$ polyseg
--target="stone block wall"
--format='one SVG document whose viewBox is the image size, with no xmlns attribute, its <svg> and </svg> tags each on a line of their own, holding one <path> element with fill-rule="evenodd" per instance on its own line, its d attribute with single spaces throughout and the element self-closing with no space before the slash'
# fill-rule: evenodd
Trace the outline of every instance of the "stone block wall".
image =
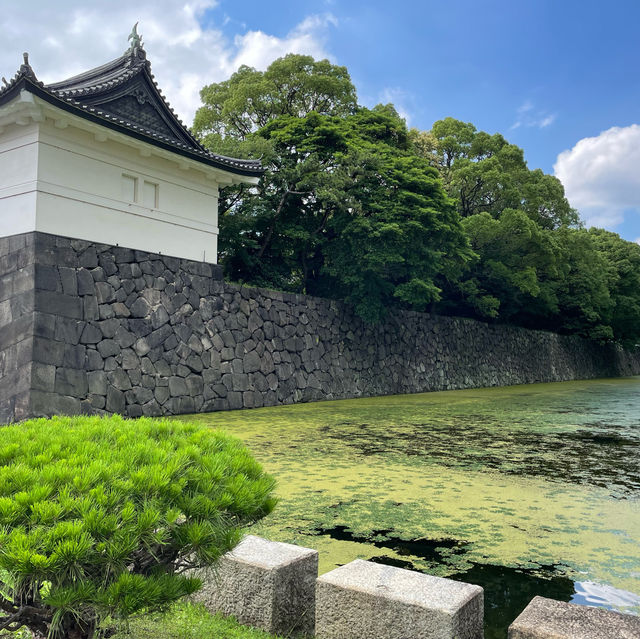
<svg viewBox="0 0 640 639">
<path fill-rule="evenodd" d="M 343 304 L 328 300 L 224 283 L 219 266 L 40 233 L 34 233 L 1 240 L 0 349 L 3 358 L 0 397 L 2 421 L 59 413 L 117 412 L 134 417 L 244 408 L 308 401 L 474 387 L 640 374 L 640 354 L 552 333 L 412 312 L 394 312 L 383 325 L 366 326 Z"/>
<path fill-rule="evenodd" d="M 31 363 L 34 335 L 34 284 L 35 263 L 34 236 L 31 234 L 0 238 L 0 424 L 29 416 L 29 407 L 32 367 Z"/>
</svg>

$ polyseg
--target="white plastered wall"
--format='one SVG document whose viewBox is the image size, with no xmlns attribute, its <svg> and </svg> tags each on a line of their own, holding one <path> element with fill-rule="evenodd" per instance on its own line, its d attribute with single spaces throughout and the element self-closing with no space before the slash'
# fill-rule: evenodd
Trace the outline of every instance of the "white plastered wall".
<svg viewBox="0 0 640 639">
<path fill-rule="evenodd" d="M 23 117 L 21 122 L 2 126 L 2 110 L 0 110 L 0 236 L 32 231 L 39 231 L 212 263 L 217 262 L 217 213 L 219 185 L 248 180 L 188 159 L 67 114 L 23 93 L 20 100 L 30 105 L 31 119 Z M 145 184 L 156 192 L 155 206 L 145 206 L 142 195 Z M 138 197 L 123 193 L 123 182 L 133 178 L 137 183 Z"/>
<path fill-rule="evenodd" d="M 34 231 L 36 223 L 36 191 L 38 160 L 38 125 L 34 123 L 22 125 L 9 125 L 0 135 L 0 236 L 5 236 Z"/>
</svg>

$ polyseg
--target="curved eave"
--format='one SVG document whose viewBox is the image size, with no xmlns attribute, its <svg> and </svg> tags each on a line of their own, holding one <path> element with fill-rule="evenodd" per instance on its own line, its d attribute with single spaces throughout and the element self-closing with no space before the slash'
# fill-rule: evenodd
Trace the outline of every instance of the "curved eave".
<svg viewBox="0 0 640 639">
<path fill-rule="evenodd" d="M 92 107 L 76 105 L 54 95 L 46 89 L 26 77 L 22 77 L 3 91 L 0 91 L 0 106 L 12 101 L 23 89 L 53 106 L 74 115 L 114 131 L 125 135 L 196 162 L 237 175 L 255 178 L 261 177 L 264 172 L 263 168 L 236 166 L 204 154 L 200 154 L 153 137 L 124 123 L 120 123 L 92 112 Z"/>
</svg>

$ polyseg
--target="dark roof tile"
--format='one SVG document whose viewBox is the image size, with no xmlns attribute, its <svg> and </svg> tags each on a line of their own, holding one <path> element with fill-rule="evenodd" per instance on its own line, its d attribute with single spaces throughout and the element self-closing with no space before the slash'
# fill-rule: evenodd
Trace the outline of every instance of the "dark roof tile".
<svg viewBox="0 0 640 639">
<path fill-rule="evenodd" d="M 137 48 L 112 61 L 63 81 L 46 85 L 38 81 L 25 56 L 25 62 L 13 79 L 0 89 L 0 104 L 12 99 L 19 86 L 46 98 L 54 98 L 79 115 L 89 113 L 107 126 L 117 125 L 119 130 L 135 133 L 135 137 L 177 152 L 184 156 L 239 174 L 259 177 L 263 172 L 260 160 L 243 160 L 212 153 L 202 146 L 171 108 L 158 87 L 143 49 Z"/>
</svg>

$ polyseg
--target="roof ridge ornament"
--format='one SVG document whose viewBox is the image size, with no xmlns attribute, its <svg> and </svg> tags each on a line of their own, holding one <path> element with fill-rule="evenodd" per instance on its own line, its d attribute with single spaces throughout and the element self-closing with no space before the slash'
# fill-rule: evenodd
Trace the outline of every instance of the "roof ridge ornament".
<svg viewBox="0 0 640 639">
<path fill-rule="evenodd" d="M 140 22 L 136 22 L 133 27 L 131 32 L 127 40 L 131 41 L 131 45 L 129 49 L 125 52 L 125 55 L 129 55 L 132 57 L 138 57 L 142 59 L 146 59 L 146 53 L 144 50 L 144 44 L 142 40 L 142 35 L 138 34 L 137 28 L 139 23 Z"/>
<path fill-rule="evenodd" d="M 23 52 L 23 63 L 20 67 L 19 71 L 19 75 L 29 77 L 33 79 L 36 79 L 35 73 L 30 65 L 29 60 L 29 56 L 28 52 Z"/>
</svg>

